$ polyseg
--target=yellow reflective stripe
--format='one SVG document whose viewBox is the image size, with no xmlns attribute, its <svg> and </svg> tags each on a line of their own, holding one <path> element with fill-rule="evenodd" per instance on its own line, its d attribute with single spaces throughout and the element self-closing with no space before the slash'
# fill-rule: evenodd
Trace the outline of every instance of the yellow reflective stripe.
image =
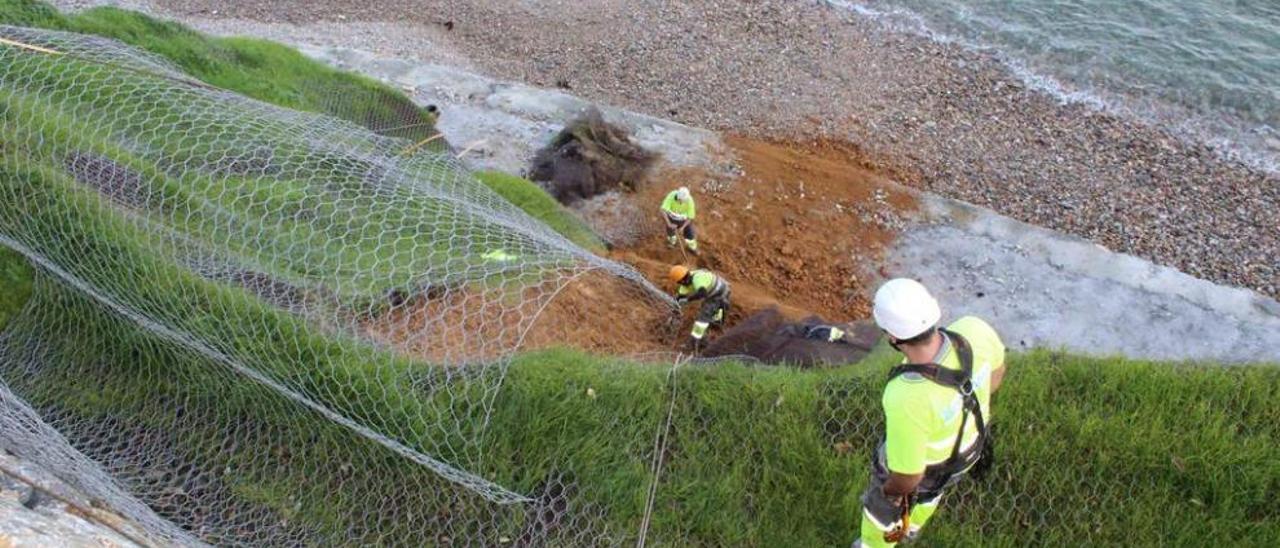
<svg viewBox="0 0 1280 548">
<path fill-rule="evenodd" d="M 868 509 L 864 508 L 864 516 L 878 529 L 882 531 L 889 531 L 899 526 L 900 524 L 900 519 L 890 524 L 882 524 Z"/>
<path fill-rule="evenodd" d="M 691 332 L 691 336 L 696 339 L 701 339 L 705 334 L 709 326 L 709 323 L 700 321 L 693 324 L 693 328 Z"/>
</svg>

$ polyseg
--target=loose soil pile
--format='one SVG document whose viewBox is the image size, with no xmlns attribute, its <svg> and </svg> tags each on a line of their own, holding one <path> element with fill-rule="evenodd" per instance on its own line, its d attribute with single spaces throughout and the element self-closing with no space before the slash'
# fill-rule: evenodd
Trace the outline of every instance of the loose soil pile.
<svg viewBox="0 0 1280 548">
<path fill-rule="evenodd" d="M 541 183 L 554 198 L 567 205 L 619 188 L 631 189 L 644 180 L 656 156 L 630 141 L 626 131 L 605 121 L 599 109 L 591 109 L 581 118 L 572 123 L 535 156 L 529 179 Z"/>
<path fill-rule="evenodd" d="M 796 320 L 815 314 L 836 321 L 848 321 L 869 317 L 869 299 L 877 273 L 864 270 L 866 265 L 873 264 L 904 226 L 904 218 L 916 210 L 915 198 L 862 166 L 861 152 L 847 145 L 822 141 L 807 143 L 773 143 L 737 137 L 727 139 L 739 158 L 742 175 L 734 181 L 721 181 L 690 169 L 667 173 L 638 191 L 633 198 L 641 208 L 652 212 L 651 236 L 639 240 L 634 246 L 620 249 L 615 257 L 633 264 L 657 282 L 665 272 L 637 263 L 631 257 L 642 257 L 670 265 L 681 262 L 711 269 L 731 281 L 738 313 L 754 313 L 776 302 L 786 317 Z M 692 188 L 698 208 L 697 228 L 701 255 L 695 258 L 667 246 L 662 234 L 658 207 L 665 192 L 682 185 Z"/>
<path fill-rule="evenodd" d="M 676 320 L 667 307 L 640 287 L 602 271 L 593 271 L 569 280 L 553 277 L 538 285 L 526 288 L 517 295 L 507 295 L 482 288 L 456 288 L 441 292 L 403 296 L 401 302 L 364 320 L 362 330 L 366 335 L 398 351 L 433 362 L 453 365 L 494 359 L 515 350 L 533 350 L 567 345 L 594 353 L 614 355 L 630 355 L 670 350 L 675 339 Z"/>
<path fill-rule="evenodd" d="M 826 320 L 844 325 L 869 316 L 869 299 L 879 273 L 865 271 L 863 265 L 874 264 L 916 206 L 913 197 L 862 166 L 859 151 L 836 143 L 772 143 L 731 137 L 743 174 L 730 182 L 691 169 L 666 173 L 632 193 L 618 195 L 636 209 L 653 213 L 650 220 L 626 229 L 643 235 L 632 245 L 614 249 L 609 256 L 631 265 L 658 286 L 670 290 L 665 277 L 670 265 L 679 263 L 708 268 L 724 276 L 732 285 L 732 308 L 724 328 L 712 329 L 709 349 L 713 355 L 748 354 L 769 361 L 806 365 L 857 361 L 867 349 L 799 339 L 787 327 Z M 434 297 L 418 296 L 370 320 L 366 329 L 374 337 L 412 354 L 456 363 L 457 356 L 492 357 L 469 345 L 484 340 L 484 352 L 536 349 L 566 344 L 592 352 L 615 355 L 630 355 L 673 350 L 683 343 L 698 308 L 690 305 L 678 315 L 637 287 L 602 272 L 593 272 L 568 282 L 549 302 L 536 298 L 565 280 L 552 280 L 516 299 L 462 291 Z M 661 229 L 659 205 L 664 194 L 678 185 L 690 186 L 697 201 L 701 256 L 693 257 L 667 245 Z M 861 334 L 868 348 L 874 341 L 874 332 Z"/>
</svg>

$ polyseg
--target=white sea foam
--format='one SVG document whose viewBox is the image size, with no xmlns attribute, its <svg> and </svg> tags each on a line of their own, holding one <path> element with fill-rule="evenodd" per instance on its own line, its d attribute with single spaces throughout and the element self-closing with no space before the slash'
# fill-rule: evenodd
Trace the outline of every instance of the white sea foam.
<svg viewBox="0 0 1280 548">
<path fill-rule="evenodd" d="M 1280 173 L 1280 130 L 1265 124 L 1252 125 L 1223 114 L 1203 114 L 1190 112 L 1184 108 L 1149 98 L 1132 97 L 1099 89 L 1087 89 L 1074 86 L 1029 65 L 1027 61 L 990 44 L 936 30 L 918 13 L 899 7 L 873 7 L 855 0 L 822 0 L 826 5 L 874 22 L 888 31 L 923 37 L 938 44 L 953 45 L 989 56 L 1007 69 L 1012 76 L 1031 89 L 1045 94 L 1063 104 L 1079 104 L 1096 111 L 1136 120 L 1162 128 L 1189 143 L 1207 145 L 1222 158 L 1272 173 Z M 991 25 L 992 19 L 981 19 Z M 969 13 L 968 17 L 981 18 Z"/>
</svg>

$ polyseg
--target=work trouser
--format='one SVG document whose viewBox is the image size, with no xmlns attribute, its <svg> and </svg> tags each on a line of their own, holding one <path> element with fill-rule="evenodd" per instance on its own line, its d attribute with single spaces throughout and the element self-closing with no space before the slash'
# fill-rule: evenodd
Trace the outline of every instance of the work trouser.
<svg viewBox="0 0 1280 548">
<path fill-rule="evenodd" d="M 710 325 L 722 322 L 728 316 L 730 305 L 729 292 L 726 288 L 721 294 L 705 298 L 694 323 L 691 335 L 694 339 L 702 340 Z"/>
<path fill-rule="evenodd" d="M 666 226 L 665 225 L 667 238 L 673 241 L 678 231 L 683 233 L 681 235 L 685 240 L 688 245 L 696 241 L 692 220 L 686 219 L 678 219 L 669 214 L 665 214 Z M 697 246 L 694 243 L 691 247 Z M 682 225 L 684 230 L 680 230 Z"/>
<path fill-rule="evenodd" d="M 901 520 L 902 508 L 883 494 L 883 486 L 889 477 L 883 442 L 877 449 L 871 461 L 871 473 L 867 488 L 861 498 L 863 512 L 860 536 L 861 544 L 863 548 L 894 546 L 884 540 L 884 533 L 898 526 Z M 946 488 L 959 481 L 973 464 L 973 459 L 966 459 L 956 465 L 950 466 L 942 464 L 927 467 L 923 478 L 915 492 L 915 500 L 910 512 L 910 524 L 909 537 L 914 537 L 935 512 Z"/>
</svg>

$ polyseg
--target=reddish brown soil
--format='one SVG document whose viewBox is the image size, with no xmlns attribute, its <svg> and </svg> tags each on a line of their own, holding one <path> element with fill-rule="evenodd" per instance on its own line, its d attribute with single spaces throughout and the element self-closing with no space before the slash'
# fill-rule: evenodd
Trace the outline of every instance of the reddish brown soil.
<svg viewBox="0 0 1280 548">
<path fill-rule="evenodd" d="M 565 280 L 556 278 L 507 296 L 491 291 L 453 290 L 438 296 L 419 295 L 365 322 L 364 330 L 367 335 L 400 351 L 435 363 L 458 364 L 498 357 L 514 349 L 531 350 L 566 345 L 600 354 L 629 355 L 670 349 L 675 338 L 676 320 L 663 303 L 634 284 L 600 271 L 591 271 L 565 283 L 559 292 L 553 293 Z"/>
<path fill-rule="evenodd" d="M 831 321 L 849 321 L 868 317 L 871 275 L 863 267 L 873 264 L 896 234 L 893 224 L 900 216 L 917 208 L 914 197 L 861 165 L 861 156 L 850 146 L 824 141 L 803 144 L 763 142 L 734 136 L 727 140 L 739 156 L 744 175 L 723 189 L 697 172 L 678 172 L 637 192 L 635 199 L 652 205 L 657 226 L 657 207 L 666 191 L 683 184 L 693 189 L 698 205 L 697 227 L 701 256 L 694 258 L 668 248 L 660 232 L 632 248 L 615 252 L 615 257 L 633 264 L 657 282 L 656 269 L 631 258 L 639 257 L 671 264 L 681 261 L 714 270 L 732 282 L 735 305 L 750 312 L 776 302 L 790 320 L 815 313 Z"/>
<path fill-rule="evenodd" d="M 833 142 L 772 143 L 730 136 L 744 174 L 728 184 L 700 172 L 687 170 L 661 174 L 630 197 L 643 209 L 655 212 L 649 234 L 636 245 L 610 252 L 612 258 L 632 265 L 659 287 L 670 290 L 664 276 L 671 265 L 680 262 L 712 269 L 731 281 L 733 294 L 729 326 L 773 306 L 788 320 L 796 321 L 816 314 L 830 321 L 846 322 L 868 317 L 873 273 L 866 272 L 896 235 L 894 226 L 902 214 L 915 210 L 914 197 L 864 167 L 860 154 L 849 146 Z M 547 288 L 529 289 L 521 304 L 490 302 L 475 295 L 457 295 L 432 301 L 421 297 L 370 322 L 369 333 L 410 353 L 436 359 L 464 355 L 489 358 L 489 352 L 509 351 L 520 338 L 519 327 L 537 315 L 522 340 L 522 350 L 567 345 L 599 353 L 619 355 L 672 350 L 682 341 L 697 306 L 687 307 L 681 322 L 674 322 L 669 310 L 641 290 L 604 273 L 591 273 L 570 282 L 543 307 L 531 296 Z M 698 203 L 699 258 L 685 255 L 678 249 L 667 248 L 657 207 L 666 192 L 679 185 L 690 186 Z M 459 298 L 468 302 L 471 312 L 458 312 Z M 485 350 L 476 356 L 477 341 Z"/>
<path fill-rule="evenodd" d="M 553 299 L 531 327 L 522 348 L 533 349 L 567 345 L 597 353 L 616 355 L 631 355 L 670 349 L 676 339 L 677 320 L 662 302 L 635 285 L 603 272 L 593 272 L 570 283 Z"/>
</svg>

